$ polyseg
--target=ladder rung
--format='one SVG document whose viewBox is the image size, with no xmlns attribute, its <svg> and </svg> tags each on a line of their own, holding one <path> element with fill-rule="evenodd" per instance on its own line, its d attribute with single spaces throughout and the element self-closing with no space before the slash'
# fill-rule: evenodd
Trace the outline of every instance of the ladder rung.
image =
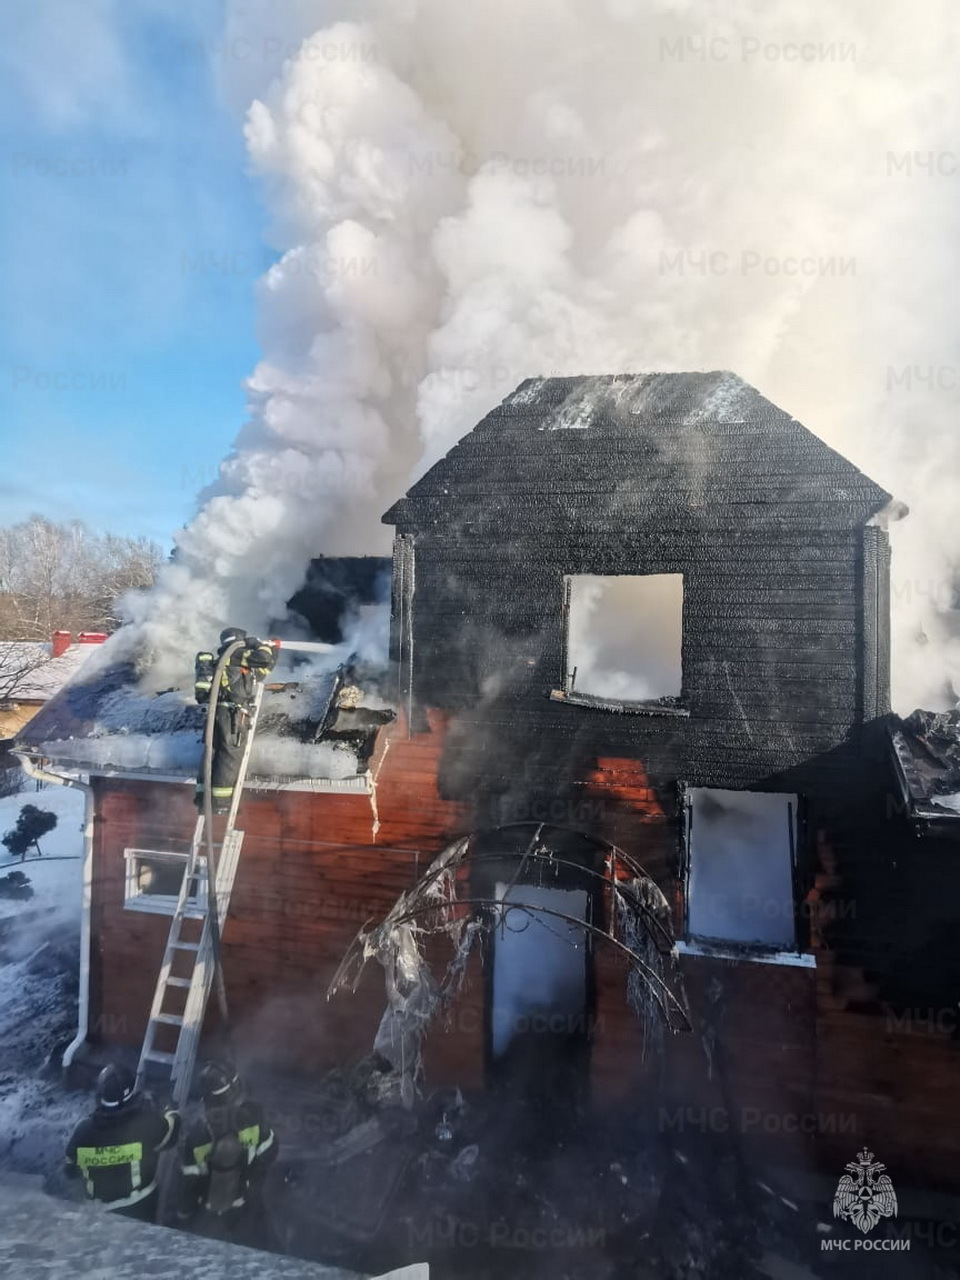
<svg viewBox="0 0 960 1280">
<path fill-rule="evenodd" d="M 201 814 L 196 822 L 174 914 L 170 924 L 160 975 L 157 980 L 138 1070 L 138 1079 L 147 1063 L 163 1064 L 171 1068 L 175 1099 L 183 1104 L 195 1062 L 201 1026 L 213 975 L 207 962 L 212 952 L 210 932 L 215 907 L 222 918 L 227 912 L 245 834 L 235 825 L 253 745 L 264 687 L 259 681 L 231 809 L 221 840 L 213 845 L 217 874 L 212 876 L 207 856 L 208 840 L 214 833 L 206 830 L 205 815 Z M 179 1028 L 176 1053 L 163 1052 L 152 1048 L 160 1026 L 164 1025 Z M 189 977 L 172 976 L 170 972 L 176 952 L 195 952 L 194 973 Z M 161 1012 L 166 993 L 171 987 L 188 991 L 183 1014 Z M 180 940 L 185 920 L 202 921 L 199 940 L 191 942 Z M 192 894 L 194 902 L 206 900 L 207 906 L 190 905 Z"/>
</svg>

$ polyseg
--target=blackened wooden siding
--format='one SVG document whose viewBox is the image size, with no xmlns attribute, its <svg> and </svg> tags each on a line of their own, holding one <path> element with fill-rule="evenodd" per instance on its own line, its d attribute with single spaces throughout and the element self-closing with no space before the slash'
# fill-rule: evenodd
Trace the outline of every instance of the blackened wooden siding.
<svg viewBox="0 0 960 1280">
<path fill-rule="evenodd" d="M 547 380 L 523 385 L 432 469 L 387 515 L 402 539 L 406 638 L 394 637 L 406 660 L 404 691 L 416 703 L 457 710 L 457 724 L 443 778 L 459 799 L 516 792 L 518 771 L 535 798 L 563 787 L 600 753 L 641 758 L 658 785 L 675 781 L 733 787 L 768 786 L 783 775 L 818 760 L 827 791 L 845 792 L 844 773 L 857 764 L 857 727 L 886 708 L 888 654 L 883 590 L 885 533 L 863 526 L 890 497 L 853 466 L 731 374 Z M 563 687 L 563 581 L 566 574 L 650 574 L 683 573 L 683 700 L 690 717 L 616 713 L 549 701 L 549 691 Z"/>
<path fill-rule="evenodd" d="M 794 420 L 730 373 L 537 380 L 523 385 L 436 465 L 384 517 L 397 528 L 395 656 L 402 656 L 402 689 L 406 706 L 440 706 L 453 713 L 439 769 L 442 793 L 472 808 L 477 826 L 545 814 L 595 832 L 605 819 L 583 809 L 583 784 L 603 758 L 632 759 L 642 767 L 665 815 L 675 815 L 678 784 L 779 790 L 803 797 L 798 890 L 805 893 L 813 876 L 812 839 L 825 829 L 838 847 L 853 895 L 871 884 L 873 855 L 856 836 L 875 820 L 879 780 L 875 730 L 889 700 L 889 548 L 885 531 L 870 522 L 890 496 Z M 684 577 L 682 699 L 687 715 L 616 712 L 549 699 L 564 683 L 564 575 L 682 573 Z M 878 937 L 863 921 L 847 926 L 845 959 L 865 963 Z"/>
</svg>

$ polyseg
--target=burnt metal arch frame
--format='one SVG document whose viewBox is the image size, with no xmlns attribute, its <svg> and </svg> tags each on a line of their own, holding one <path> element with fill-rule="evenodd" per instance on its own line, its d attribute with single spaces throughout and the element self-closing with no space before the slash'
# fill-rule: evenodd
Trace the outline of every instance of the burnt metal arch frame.
<svg viewBox="0 0 960 1280">
<path fill-rule="evenodd" d="M 628 960 L 627 998 L 640 1017 L 675 1032 L 692 1030 L 676 959 L 668 901 L 640 864 L 622 849 L 601 838 L 554 824 L 527 822 L 476 831 L 446 846 L 412 888 L 404 892 L 379 924 L 371 919 L 358 931 L 328 987 L 327 997 L 344 988 L 355 990 L 368 960 L 374 957 L 384 966 L 388 1001 L 381 1028 L 391 1019 L 401 1028 L 404 1044 L 394 1068 L 411 1083 L 421 1069 L 419 1042 L 427 1026 L 461 989 L 470 952 L 482 929 L 482 919 L 503 921 L 508 910 L 523 909 L 550 916 L 582 930 L 591 940 L 605 941 Z M 531 857 L 541 857 L 591 880 L 610 895 L 606 928 L 557 910 L 512 899 L 508 903 L 487 895 L 459 897 L 456 880 L 468 865 L 517 859 L 518 867 L 511 888 Z M 548 830 L 592 845 L 603 854 L 603 872 L 555 855 L 543 841 Z M 417 935 L 447 933 L 455 950 L 442 983 L 437 983 L 422 955 Z M 477 838 L 527 830 L 533 834 L 523 850 L 473 853 Z M 669 965 L 671 982 L 662 973 Z"/>
</svg>

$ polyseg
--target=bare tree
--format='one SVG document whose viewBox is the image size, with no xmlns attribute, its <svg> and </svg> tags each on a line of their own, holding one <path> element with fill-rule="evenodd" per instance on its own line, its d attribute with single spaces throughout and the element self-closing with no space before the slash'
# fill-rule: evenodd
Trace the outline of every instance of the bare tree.
<svg viewBox="0 0 960 1280">
<path fill-rule="evenodd" d="M 153 584 L 163 559 L 161 548 L 155 543 L 145 538 L 123 538 L 108 533 L 100 542 L 96 570 L 96 628 L 111 631 L 124 621 L 118 606 L 125 594 L 132 591 L 149 589 Z"/>
<path fill-rule="evenodd" d="M 162 548 L 148 540 L 98 534 L 81 521 L 55 523 L 37 515 L 0 531 L 0 638 L 47 641 L 54 630 L 114 630 L 119 623 L 118 602 L 126 592 L 150 586 L 163 559 Z"/>
<path fill-rule="evenodd" d="M 24 688 L 29 687 L 31 677 L 51 660 L 49 652 L 41 645 L 33 643 L 12 643 L 0 642 L 0 703 L 14 699 Z"/>
</svg>

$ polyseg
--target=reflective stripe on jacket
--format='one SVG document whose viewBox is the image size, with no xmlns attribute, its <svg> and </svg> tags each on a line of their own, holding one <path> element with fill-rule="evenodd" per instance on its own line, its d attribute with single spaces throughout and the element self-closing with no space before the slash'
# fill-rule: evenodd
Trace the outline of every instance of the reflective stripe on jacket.
<svg viewBox="0 0 960 1280">
<path fill-rule="evenodd" d="M 211 1119 L 205 1118 L 193 1127 L 186 1141 L 182 1169 L 181 1216 L 190 1216 L 199 1206 L 205 1209 L 210 1180 L 209 1158 L 217 1139 L 228 1133 L 234 1134 L 247 1153 L 246 1171 L 240 1196 L 234 1201 L 233 1208 L 246 1204 L 248 1185 L 259 1179 L 276 1157 L 278 1146 L 275 1135 L 258 1103 L 245 1099 L 225 1109 L 211 1109 Z"/>
<path fill-rule="evenodd" d="M 143 1098 L 115 1111 L 99 1107 L 93 1115 L 78 1125 L 68 1144 L 66 1158 L 68 1166 L 75 1167 L 82 1175 L 87 1196 L 102 1203 L 109 1209 L 125 1207 L 143 1200 L 155 1191 L 160 1152 L 174 1145 L 179 1135 L 179 1117 L 173 1109 L 161 1112 L 150 1099 Z"/>
</svg>

